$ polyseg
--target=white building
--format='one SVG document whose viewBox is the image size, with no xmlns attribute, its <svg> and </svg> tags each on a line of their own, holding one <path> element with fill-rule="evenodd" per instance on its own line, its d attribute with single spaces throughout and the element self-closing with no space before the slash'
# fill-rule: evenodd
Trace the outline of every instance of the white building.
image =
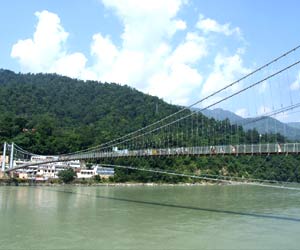
<svg viewBox="0 0 300 250">
<path fill-rule="evenodd" d="M 93 169 L 89 170 L 87 169 L 81 169 L 77 174 L 77 178 L 91 178 L 96 175 L 97 175 L 96 171 Z"/>
<path fill-rule="evenodd" d="M 17 174 L 18 172 L 19 178 L 26 179 L 46 180 L 51 179 L 57 179 L 58 177 L 58 173 L 62 170 L 64 170 L 68 168 L 79 169 L 80 167 L 80 161 L 78 160 L 71 161 L 65 162 L 60 162 L 48 163 L 46 162 L 56 160 L 59 158 L 56 156 L 32 156 L 31 158 L 31 162 L 35 163 L 37 162 L 41 162 L 41 164 L 27 168 L 23 169 L 16 170 Z M 15 166 L 21 165 L 29 162 L 17 161 Z"/>
<path fill-rule="evenodd" d="M 37 178 L 39 178 L 43 177 L 45 181 L 46 180 L 50 178 L 50 179 L 54 179 L 58 178 L 58 174 L 60 171 L 65 169 L 68 168 L 67 165 L 63 166 L 65 165 L 47 164 L 43 165 L 40 165 L 37 170 L 36 175 Z"/>
<path fill-rule="evenodd" d="M 105 167 L 97 166 L 96 171 L 97 174 L 101 176 L 99 177 L 105 178 L 109 178 L 110 176 L 114 176 L 114 168 Z"/>
<path fill-rule="evenodd" d="M 93 169 L 81 169 L 80 172 L 77 173 L 77 178 L 91 178 L 94 176 L 98 175 L 102 178 L 109 178 L 110 176 L 114 176 L 114 169 L 112 168 L 104 167 L 96 165 L 95 165 L 91 168 Z"/>
</svg>

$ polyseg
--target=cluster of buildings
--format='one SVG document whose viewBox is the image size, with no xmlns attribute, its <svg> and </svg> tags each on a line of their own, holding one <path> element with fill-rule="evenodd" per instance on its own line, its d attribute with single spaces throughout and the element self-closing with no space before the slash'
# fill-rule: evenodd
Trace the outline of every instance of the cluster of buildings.
<svg viewBox="0 0 300 250">
<path fill-rule="evenodd" d="M 114 175 L 114 168 L 103 167 L 97 164 L 87 168 L 85 162 L 76 160 L 65 162 L 45 163 L 50 161 L 57 160 L 54 156 L 32 156 L 30 160 L 33 163 L 41 162 L 40 164 L 22 169 L 15 170 L 16 177 L 23 179 L 28 179 L 32 180 L 45 181 L 51 179 L 58 179 L 58 173 L 63 170 L 70 168 L 74 170 L 76 174 L 78 179 L 86 179 L 91 178 L 98 175 L 101 178 L 108 178 Z M 14 163 L 14 167 L 20 166 L 26 162 L 15 160 Z"/>
</svg>

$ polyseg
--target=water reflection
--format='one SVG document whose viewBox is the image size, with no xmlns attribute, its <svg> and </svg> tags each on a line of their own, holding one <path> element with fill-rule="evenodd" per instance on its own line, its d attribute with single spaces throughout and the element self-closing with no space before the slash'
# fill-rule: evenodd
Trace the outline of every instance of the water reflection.
<svg viewBox="0 0 300 250">
<path fill-rule="evenodd" d="M 165 207 L 180 209 L 187 209 L 196 211 L 200 211 L 216 213 L 225 214 L 244 216 L 269 219 L 282 220 L 297 222 L 300 222 L 300 218 L 271 214 L 256 213 L 248 212 L 237 211 L 224 209 L 218 209 L 203 207 L 185 205 L 175 204 L 160 202 L 141 200 L 125 198 L 117 197 L 95 194 L 89 194 L 80 192 L 76 192 L 69 189 L 61 190 L 62 189 L 57 189 L 45 188 L 35 187 L 35 189 L 40 189 L 51 192 L 56 192 L 70 194 L 78 196 L 85 196 L 90 198 L 94 198 L 101 199 L 117 201 L 132 203 L 147 205 Z M 92 199 L 88 202 L 93 202 L 94 199 Z"/>
</svg>

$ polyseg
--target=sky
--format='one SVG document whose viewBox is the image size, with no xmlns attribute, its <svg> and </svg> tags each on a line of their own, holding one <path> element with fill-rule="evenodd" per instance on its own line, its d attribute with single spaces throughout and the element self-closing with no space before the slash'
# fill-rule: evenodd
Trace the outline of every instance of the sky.
<svg viewBox="0 0 300 250">
<path fill-rule="evenodd" d="M 103 82 L 112 82 L 129 85 L 145 93 L 157 96 L 170 103 L 181 105 L 188 105 L 216 91 L 286 51 L 300 44 L 300 24 L 299 20 L 300 0 L 212 0 L 208 1 L 192 0 L 28 0 L 15 0 L 5 1 L 1 0 L 0 31 L 0 68 L 26 73 L 55 73 L 83 80 L 95 80 Z M 289 71 L 279 78 L 266 81 L 255 90 L 218 106 L 232 111 L 244 117 L 264 114 L 283 106 L 300 102 L 300 71 L 299 67 Z M 203 107 L 250 84 L 280 67 L 280 63 L 267 71 L 261 72 L 258 76 L 229 90 L 225 93 L 199 105 Z M 283 114 L 277 118 L 284 121 L 300 121 L 299 115 Z M 299 58 L 299 52 L 288 59 L 287 63 Z"/>
</svg>

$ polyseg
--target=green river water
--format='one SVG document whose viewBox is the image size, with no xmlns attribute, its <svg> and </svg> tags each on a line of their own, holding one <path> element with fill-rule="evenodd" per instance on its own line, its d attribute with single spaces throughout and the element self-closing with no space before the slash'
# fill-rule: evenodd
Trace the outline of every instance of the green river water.
<svg viewBox="0 0 300 250">
<path fill-rule="evenodd" d="M 0 249 L 7 250 L 26 249 L 30 250 L 47 249 L 78 249 L 82 250 L 105 249 L 181 249 L 228 249 L 232 250 L 239 249 L 251 250 L 256 249 L 265 249 L 300 250 L 300 191 L 240 185 L 230 185 L 224 186 L 210 185 L 206 186 L 107 186 L 82 187 L 70 186 L 46 187 L 0 187 Z"/>
</svg>

